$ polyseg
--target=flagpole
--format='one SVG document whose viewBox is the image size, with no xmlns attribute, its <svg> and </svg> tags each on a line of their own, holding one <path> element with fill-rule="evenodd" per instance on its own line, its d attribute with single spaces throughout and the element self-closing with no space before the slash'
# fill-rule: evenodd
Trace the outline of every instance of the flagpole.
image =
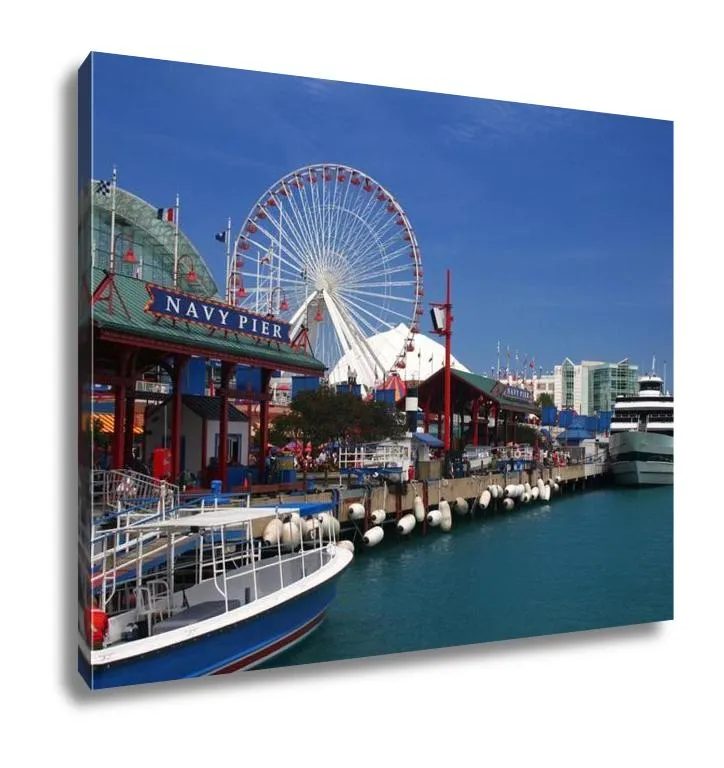
<svg viewBox="0 0 724 768">
<path fill-rule="evenodd" d="M 175 230 L 174 231 L 174 258 L 173 281 L 174 290 L 178 288 L 178 273 L 179 251 L 179 220 L 180 198 L 177 192 L 174 213 Z"/>
<path fill-rule="evenodd" d="M 117 170 L 114 164 L 111 183 L 111 218 L 110 241 L 109 268 L 110 273 L 114 273 L 115 259 L 115 229 L 116 207 L 116 196 Z"/>
<path fill-rule="evenodd" d="M 227 222 L 226 239 L 226 300 L 228 304 L 231 304 L 231 271 L 232 267 L 230 243 L 231 239 L 231 217 L 229 217 Z"/>
<path fill-rule="evenodd" d="M 279 210 L 279 238 L 278 245 L 279 247 L 277 273 L 277 286 L 279 289 L 277 299 L 277 309 L 275 314 L 279 315 L 280 311 L 279 308 L 281 300 L 280 293 L 281 295 L 281 271 L 282 249 L 283 212 L 281 203 L 280 201 Z M 270 305 L 270 312 L 272 308 Z M 274 288 L 272 288 L 273 293 Z M 271 265 L 272 269 L 273 265 Z"/>
</svg>

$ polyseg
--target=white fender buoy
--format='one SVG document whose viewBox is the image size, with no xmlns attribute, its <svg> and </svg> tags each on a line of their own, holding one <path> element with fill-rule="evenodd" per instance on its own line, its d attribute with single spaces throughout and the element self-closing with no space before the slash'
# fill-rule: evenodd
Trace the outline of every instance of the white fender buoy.
<svg viewBox="0 0 724 768">
<path fill-rule="evenodd" d="M 440 526 L 443 531 L 450 531 L 452 527 L 452 515 L 449 503 L 445 500 L 442 500 L 439 505 L 440 512 L 442 517 L 441 521 Z"/>
<path fill-rule="evenodd" d="M 522 503 L 525 504 L 529 503 L 531 499 L 530 494 L 524 492 L 521 496 L 520 498 Z"/>
<path fill-rule="evenodd" d="M 539 477 L 536 484 L 539 489 L 539 490 L 543 488 L 545 484 L 542 478 Z"/>
<path fill-rule="evenodd" d="M 510 484 L 505 487 L 504 492 L 504 498 L 515 498 L 518 494 L 518 489 L 517 485 Z"/>
<path fill-rule="evenodd" d="M 529 482 L 525 482 L 527 483 L 524 483 L 524 492 L 530 494 L 531 490 L 531 486 Z"/>
<path fill-rule="evenodd" d="M 320 523 L 318 519 L 310 518 L 302 519 L 302 535 L 305 540 L 311 540 L 315 539 L 320 528 Z"/>
<path fill-rule="evenodd" d="M 364 544 L 368 546 L 373 546 L 381 542 L 384 537 L 384 532 L 381 526 L 374 526 L 366 531 L 363 538 Z"/>
<path fill-rule="evenodd" d="M 340 530 L 340 523 L 333 515 L 327 512 L 322 512 L 317 518 L 320 523 L 320 533 L 323 539 L 329 540 L 334 536 L 336 537 Z"/>
<path fill-rule="evenodd" d="M 365 510 L 364 505 L 358 502 L 356 502 L 351 504 L 348 508 L 348 516 L 350 520 L 360 520 L 364 519 L 365 515 Z"/>
<path fill-rule="evenodd" d="M 283 523 L 281 533 L 281 541 L 283 548 L 290 551 L 295 549 L 301 543 L 301 534 L 300 529 L 296 522 L 292 519 L 287 522 Z"/>
<path fill-rule="evenodd" d="M 405 535 L 409 534 L 415 527 L 416 521 L 414 514 L 406 514 L 399 519 L 397 525 L 397 530 L 399 534 Z"/>
<path fill-rule="evenodd" d="M 555 482 L 556 484 L 560 484 L 562 482 L 562 478 L 560 475 L 555 478 Z"/>
<path fill-rule="evenodd" d="M 560 487 L 558 483 L 556 482 L 554 482 L 552 486 L 553 492 L 557 493 L 560 491 Z"/>
<path fill-rule="evenodd" d="M 522 484 L 518 484 L 517 489 L 518 487 L 518 497 L 522 496 L 526 491 L 525 490 L 525 486 Z"/>
<path fill-rule="evenodd" d="M 534 486 L 533 488 L 532 486 L 530 493 L 531 501 L 534 501 L 538 499 L 540 494 L 540 490 L 538 486 Z"/>
<path fill-rule="evenodd" d="M 425 510 L 424 503 L 421 497 L 418 494 L 414 499 L 413 506 L 414 516 L 417 523 L 422 523 L 425 518 Z"/>
<path fill-rule="evenodd" d="M 480 506 L 484 509 L 488 509 L 487 508 L 491 500 L 491 491 L 486 488 L 481 495 L 479 501 Z"/>
<path fill-rule="evenodd" d="M 497 485 L 498 494 L 498 498 L 502 498 L 503 496 L 503 488 L 499 485 Z"/>
<path fill-rule="evenodd" d="M 427 513 L 427 524 L 433 527 L 439 526 L 442 521 L 442 514 L 438 508 Z"/>
<path fill-rule="evenodd" d="M 283 523 L 279 518 L 274 518 L 267 524 L 263 532 L 262 537 L 263 543 L 266 545 L 270 545 L 275 544 L 279 541 Z"/>
<path fill-rule="evenodd" d="M 505 510 L 509 511 L 513 509 L 515 505 L 515 501 L 511 498 L 507 498 L 503 500 L 503 506 Z"/>
<path fill-rule="evenodd" d="M 336 543 L 341 548 L 346 549 L 354 554 L 355 550 L 354 544 L 351 541 L 347 540 L 342 540 Z"/>
<path fill-rule="evenodd" d="M 493 484 L 487 486 L 487 489 L 490 494 L 491 498 L 491 499 L 495 499 L 499 496 L 498 495 L 497 485 Z"/>
<path fill-rule="evenodd" d="M 543 501 L 548 502 L 550 499 L 551 491 L 551 487 L 545 484 L 541 491 L 540 496 Z"/>
<path fill-rule="evenodd" d="M 457 497 L 454 503 L 454 511 L 459 515 L 465 515 L 468 513 L 469 509 L 467 500 L 461 497 Z"/>
<path fill-rule="evenodd" d="M 384 509 L 379 509 L 371 512 L 370 519 L 373 525 L 378 525 L 385 521 L 386 513 Z"/>
</svg>

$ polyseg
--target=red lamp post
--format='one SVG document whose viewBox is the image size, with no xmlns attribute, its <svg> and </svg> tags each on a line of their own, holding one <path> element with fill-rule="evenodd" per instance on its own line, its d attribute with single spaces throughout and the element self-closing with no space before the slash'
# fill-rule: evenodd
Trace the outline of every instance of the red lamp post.
<svg viewBox="0 0 724 768">
<path fill-rule="evenodd" d="M 451 279 L 450 270 L 447 270 L 446 289 L 446 299 L 444 303 L 431 303 L 432 307 L 444 310 L 444 325 L 440 326 L 435 322 L 433 313 L 434 333 L 445 337 L 445 357 L 443 398 L 444 402 L 444 429 L 443 440 L 445 452 L 449 452 L 451 448 L 452 426 L 451 403 L 451 347 L 452 325 L 453 320 L 451 298 Z"/>
</svg>

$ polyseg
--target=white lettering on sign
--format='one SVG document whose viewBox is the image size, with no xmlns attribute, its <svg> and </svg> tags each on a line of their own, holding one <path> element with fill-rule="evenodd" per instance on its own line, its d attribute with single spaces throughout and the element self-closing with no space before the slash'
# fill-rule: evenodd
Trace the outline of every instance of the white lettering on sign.
<svg viewBox="0 0 724 768">
<path fill-rule="evenodd" d="M 180 298 L 175 299 L 170 296 L 166 296 L 167 300 L 166 309 L 167 312 L 175 311 L 176 313 L 180 313 Z"/>
</svg>

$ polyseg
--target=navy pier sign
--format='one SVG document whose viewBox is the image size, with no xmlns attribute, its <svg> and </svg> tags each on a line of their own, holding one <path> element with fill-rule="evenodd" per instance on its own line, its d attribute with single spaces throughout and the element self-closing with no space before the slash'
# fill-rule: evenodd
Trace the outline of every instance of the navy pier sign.
<svg viewBox="0 0 724 768">
<path fill-rule="evenodd" d="M 503 394 L 506 398 L 528 403 L 533 403 L 533 393 L 523 388 L 509 386 L 504 389 Z"/>
<path fill-rule="evenodd" d="M 147 284 L 147 288 L 151 298 L 145 307 L 146 311 L 155 315 L 186 321 L 229 332 L 241 333 L 265 340 L 290 344 L 290 324 L 273 317 L 261 315 L 216 302 L 201 299 L 195 296 L 175 292 L 156 285 Z"/>
</svg>

